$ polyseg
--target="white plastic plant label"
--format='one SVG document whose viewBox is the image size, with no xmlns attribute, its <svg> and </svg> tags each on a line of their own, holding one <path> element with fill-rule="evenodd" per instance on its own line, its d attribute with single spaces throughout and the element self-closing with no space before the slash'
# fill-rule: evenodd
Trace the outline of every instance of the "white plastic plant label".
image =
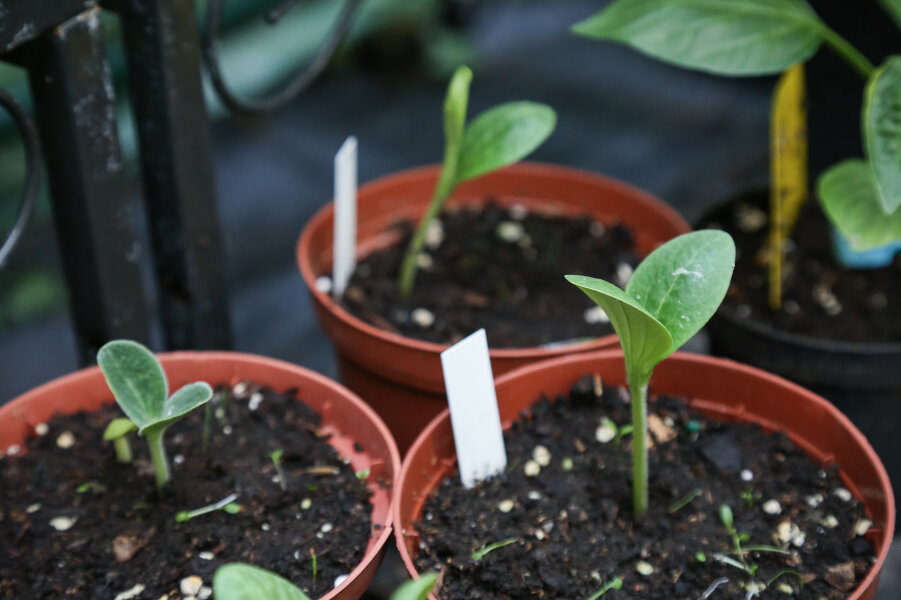
<svg viewBox="0 0 901 600">
<path fill-rule="evenodd" d="M 334 157 L 334 235 L 332 285 L 332 297 L 337 299 L 342 296 L 356 265 L 356 233 L 357 219 L 356 215 L 357 189 L 357 139 L 353 136 L 349 136 Z"/>
<path fill-rule="evenodd" d="M 502 472 L 507 465 L 507 461 L 485 329 L 481 329 L 441 353 L 441 359 L 461 480 L 467 488 L 473 487 L 477 482 Z"/>
</svg>

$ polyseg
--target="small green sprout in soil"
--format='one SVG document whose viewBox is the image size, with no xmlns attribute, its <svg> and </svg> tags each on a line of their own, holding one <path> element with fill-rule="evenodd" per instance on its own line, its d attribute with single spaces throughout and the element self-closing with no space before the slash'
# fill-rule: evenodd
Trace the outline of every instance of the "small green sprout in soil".
<svg viewBox="0 0 901 600">
<path fill-rule="evenodd" d="M 486 555 L 496 550 L 512 544 L 520 540 L 520 537 L 512 537 L 500 541 L 485 545 L 471 554 L 472 561 L 478 562 L 482 560 Z"/>
<path fill-rule="evenodd" d="M 747 560 L 747 555 L 753 552 L 769 552 L 781 554 L 791 554 L 786 550 L 773 546 L 765 545 L 741 546 L 750 540 L 750 536 L 746 533 L 739 533 L 734 526 L 734 516 L 730 506 L 724 504 L 720 506 L 719 513 L 720 519 L 727 530 L 732 539 L 734 549 L 729 553 L 737 556 L 737 560 L 723 554 L 714 555 L 718 561 L 743 571 L 753 578 L 760 566 Z"/>
<path fill-rule="evenodd" d="M 316 583 L 318 572 L 318 561 L 316 553 L 314 548 L 310 548 L 310 552 L 312 564 L 311 566 L 312 570 L 312 582 L 314 586 Z"/>
<path fill-rule="evenodd" d="M 520 101 L 502 104 L 487 110 L 466 125 L 466 116 L 472 72 L 468 67 L 462 66 L 457 69 L 450 82 L 444 104 L 445 153 L 440 175 L 433 193 L 433 197 L 408 246 L 401 265 L 398 289 L 401 297 L 408 297 L 414 285 L 419 257 L 426 239 L 429 226 L 440 212 L 455 188 L 461 183 L 517 162 L 528 155 L 546 140 L 556 126 L 556 114 L 550 107 L 532 102 Z"/>
<path fill-rule="evenodd" d="M 133 457 L 131 447 L 127 436 L 132 432 L 137 430 L 137 426 L 134 422 L 127 418 L 116 418 L 111 421 L 103 433 L 103 439 L 107 441 L 112 441 L 113 443 L 117 461 L 121 463 L 130 463 Z"/>
<path fill-rule="evenodd" d="M 733 0 L 717 2 L 700 2 L 696 0 L 615 0 L 600 12 L 573 26 L 574 33 L 595 39 L 621 42 L 657 59 L 683 67 L 725 76 L 755 76 L 779 73 L 812 57 L 823 44 L 828 47 L 866 80 L 862 101 L 861 122 L 865 159 L 849 158 L 831 167 L 818 178 L 817 193 L 826 214 L 855 250 L 862 251 L 901 240 L 901 104 L 898 99 L 901 88 L 901 55 L 890 55 L 876 68 L 862 53 L 819 18 L 811 6 L 803 0 Z M 893 15 L 897 16 L 897 0 L 883 0 L 881 4 Z"/>
<path fill-rule="evenodd" d="M 696 552 L 695 557 L 698 562 L 705 563 L 707 559 L 706 554 L 702 552 Z"/>
<path fill-rule="evenodd" d="M 277 449 L 268 454 L 275 468 L 279 481 L 280 488 L 284 491 L 287 489 L 287 482 L 285 473 L 282 467 L 282 459 L 285 452 L 281 449 Z"/>
<path fill-rule="evenodd" d="M 648 509 L 647 404 L 648 386 L 654 367 L 691 338 L 712 316 L 722 301 L 730 282 L 735 259 L 735 245 L 730 236 L 722 231 L 705 230 L 677 236 L 648 255 L 636 269 L 624 290 L 604 280 L 578 275 L 567 275 L 566 279 L 579 288 L 605 311 L 619 338 L 624 353 L 628 385 L 632 394 L 633 458 L 633 511 L 636 519 L 643 518 Z"/>
<path fill-rule="evenodd" d="M 213 394 L 208 383 L 198 382 L 187 384 L 169 396 L 167 379 L 161 365 L 149 350 L 136 342 L 125 340 L 117 340 L 105 344 L 98 352 L 97 361 L 118 404 L 125 414 L 138 428 L 138 434 L 147 437 L 158 490 L 162 490 L 171 477 L 162 436 L 169 427 L 192 410 L 208 402 Z"/>
<path fill-rule="evenodd" d="M 217 502 L 200 508 L 188 511 L 179 511 L 175 517 L 175 521 L 181 523 L 189 521 L 194 518 L 220 510 L 228 514 L 234 515 L 241 511 L 241 506 L 234 501 L 238 498 L 238 493 L 234 493 Z"/>
<path fill-rule="evenodd" d="M 363 480 L 365 480 L 369 477 L 370 473 L 370 469 L 365 469 L 367 470 L 359 471 L 355 473 L 358 479 Z"/>
<path fill-rule="evenodd" d="M 609 582 L 605 584 L 597 591 L 587 598 L 586 600 L 597 600 L 601 598 L 610 590 L 618 590 L 622 588 L 623 583 L 623 579 L 619 577 L 615 577 L 614 579 Z"/>
<path fill-rule="evenodd" d="M 672 504 L 669 508 L 669 513 L 675 513 L 677 512 L 695 500 L 695 499 L 703 494 L 702 489 L 694 489 Z"/>
<path fill-rule="evenodd" d="M 214 600 L 311 600 L 307 595 L 286 579 L 274 573 L 251 565 L 240 563 L 230 563 L 218 568 L 213 577 L 213 588 Z M 427 600 L 437 581 L 437 573 L 428 573 L 417 579 L 405 582 L 392 595 L 390 600 Z"/>
</svg>

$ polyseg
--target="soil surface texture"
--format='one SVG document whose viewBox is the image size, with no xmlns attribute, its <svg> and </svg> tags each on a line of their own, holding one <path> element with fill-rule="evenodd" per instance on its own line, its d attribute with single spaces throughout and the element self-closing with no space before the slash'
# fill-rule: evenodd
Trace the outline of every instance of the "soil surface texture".
<svg viewBox="0 0 901 600">
<path fill-rule="evenodd" d="M 784 275 L 782 308 L 778 311 L 770 310 L 768 302 L 768 255 L 767 248 L 768 224 L 767 199 L 765 193 L 745 196 L 725 206 L 704 220 L 703 226 L 723 228 L 734 236 L 737 248 L 736 269 L 723 308 L 740 318 L 760 321 L 780 330 L 820 339 L 853 342 L 901 342 L 901 312 L 895 309 L 901 302 L 901 254 L 888 267 L 872 269 L 849 269 L 838 263 L 833 253 L 829 225 L 818 203 L 812 200 L 805 203 L 787 249 L 783 271 Z"/>
<path fill-rule="evenodd" d="M 723 424 L 707 420 L 676 398 L 652 396 L 650 407 L 650 510 L 643 522 L 635 523 L 632 516 L 630 434 L 617 438 L 616 430 L 631 422 L 629 396 L 624 388 L 608 387 L 597 397 L 597 383 L 590 375 L 576 383 L 567 398 L 540 399 L 505 434 L 508 462 L 507 472 L 466 491 L 456 475 L 445 479 L 426 503 L 416 529 L 420 536 L 417 568 L 442 571 L 440 599 L 589 598 L 617 577 L 624 581 L 620 590 L 608 590 L 602 600 L 697 600 L 709 592 L 711 598 L 746 598 L 749 586 L 769 584 L 757 597 L 779 599 L 843 599 L 862 580 L 875 559 L 872 544 L 859 533 L 869 526 L 860 504 L 844 489 L 834 467 L 819 468 L 781 433 L 766 435 L 756 426 Z M 720 517 L 722 505 L 730 506 L 745 554 L 735 554 L 735 542 Z M 507 543 L 474 560 L 473 553 L 497 542 Z"/>
<path fill-rule="evenodd" d="M 606 226 L 588 217 L 576 218 L 536 214 L 518 207 L 506 209 L 491 202 L 481 209 L 444 210 L 429 233 L 413 291 L 409 298 L 400 298 L 397 292 L 398 271 L 414 227 L 409 221 L 399 223 L 400 242 L 361 259 L 345 293 L 343 304 L 353 315 L 380 328 L 430 342 L 453 343 L 484 326 L 492 348 L 534 347 L 563 341 L 599 337 L 613 332 L 612 326 L 584 294 L 564 280 L 565 274 L 579 274 L 602 278 L 624 286 L 638 261 L 630 229 L 619 224 Z"/>
<path fill-rule="evenodd" d="M 5 456 L 0 463 L 0 598 L 77 598 L 83 600 L 208 598 L 214 572 L 220 565 L 235 561 L 250 563 L 286 576 L 314 599 L 332 590 L 336 577 L 349 573 L 361 561 L 371 534 L 371 506 L 366 486 L 319 433 L 320 417 L 297 399 L 296 390 L 281 394 L 248 382 L 214 394 L 209 413 L 209 449 L 203 450 L 205 410 L 200 408 L 172 426 L 164 436 L 173 476 L 162 499 L 157 496 L 146 442 L 132 434 L 133 464 L 119 464 L 102 434 L 111 419 L 123 415 L 115 404 L 97 412 L 55 417 L 38 431 L 15 456 Z M 176 513 L 213 504 L 234 493 L 241 512 L 215 511 L 176 523 Z M 282 450 L 280 465 L 286 476 L 283 490 L 270 453 Z"/>
</svg>

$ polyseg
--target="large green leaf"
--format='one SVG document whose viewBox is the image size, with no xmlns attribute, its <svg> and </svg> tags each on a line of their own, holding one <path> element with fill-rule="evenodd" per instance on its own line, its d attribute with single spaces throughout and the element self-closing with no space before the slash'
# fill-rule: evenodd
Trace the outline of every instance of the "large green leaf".
<svg viewBox="0 0 901 600">
<path fill-rule="evenodd" d="M 704 230 L 678 236 L 658 248 L 644 259 L 635 271 L 626 288 L 626 293 L 635 299 L 667 329 L 673 339 L 667 355 L 678 349 L 705 325 L 720 305 L 728 289 L 735 262 L 735 246 L 731 236 L 722 231 Z"/>
<path fill-rule="evenodd" d="M 859 159 L 849 159 L 830 168 L 818 179 L 817 192 L 826 213 L 842 235 L 846 237 L 854 251 L 863 251 L 901 240 L 901 209 L 890 215 L 886 215 L 878 195 L 872 170 L 867 162 Z"/>
<path fill-rule="evenodd" d="M 288 580 L 278 575 L 251 565 L 240 563 L 231 563 L 218 568 L 214 575 L 213 582 L 214 600 L 310 600 L 310 598 Z"/>
<path fill-rule="evenodd" d="M 500 105 L 485 111 L 478 116 L 467 126 L 461 147 L 456 179 L 458 183 L 473 178 L 514 163 L 529 155 L 549 137 L 556 124 L 556 115 L 553 109 L 548 106 L 534 102 L 518 101 Z"/>
<path fill-rule="evenodd" d="M 575 285 L 604 310 L 620 339 L 630 376 L 648 377 L 653 367 L 669 354 L 673 339 L 665 327 L 634 298 L 616 286 L 603 280 L 579 275 L 567 275 L 566 280 Z"/>
<path fill-rule="evenodd" d="M 901 0 L 879 0 L 879 1 L 883 8 L 892 18 L 899 27 L 901 27 Z"/>
<path fill-rule="evenodd" d="M 158 420 L 168 397 L 168 384 L 161 366 L 153 354 L 141 344 L 128 340 L 115 340 L 104 345 L 98 352 L 97 361 L 118 404 L 129 418 L 141 429 Z"/>
<path fill-rule="evenodd" d="M 400 586 L 391 596 L 391 600 L 426 600 L 437 580 L 437 576 L 434 572 L 422 576 L 418 579 L 409 581 Z"/>
<path fill-rule="evenodd" d="M 863 117 L 864 136 L 869 160 L 874 174 L 878 196 L 884 212 L 888 214 L 894 213 L 901 204 L 901 55 L 891 57 L 871 75 L 865 94 Z"/>
<path fill-rule="evenodd" d="M 574 32 L 591 38 L 623 42 L 657 59 L 684 67 L 722 75 L 737 76 L 775 74 L 813 55 L 823 40 L 824 26 L 807 3 L 802 0 L 617 0 L 602 11 L 574 26 Z"/>
</svg>

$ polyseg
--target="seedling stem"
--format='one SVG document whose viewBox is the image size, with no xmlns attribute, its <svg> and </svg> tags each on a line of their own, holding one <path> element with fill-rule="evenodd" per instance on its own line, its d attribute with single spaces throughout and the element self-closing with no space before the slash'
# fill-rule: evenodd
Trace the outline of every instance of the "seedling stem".
<svg viewBox="0 0 901 600">
<path fill-rule="evenodd" d="M 490 544 L 486 545 L 471 554 L 471 558 L 477 562 L 483 559 L 488 553 L 519 541 L 520 538 L 516 537 L 512 537 Z"/>
<path fill-rule="evenodd" d="M 623 582 L 622 578 L 617 577 L 605 584 L 596 592 L 585 600 L 597 600 L 602 597 L 610 590 L 618 590 L 622 588 Z"/>
<path fill-rule="evenodd" d="M 238 498 L 238 493 L 234 493 L 217 502 L 200 508 L 189 511 L 181 511 L 176 514 L 175 518 L 176 522 L 186 522 L 192 519 L 221 509 L 229 514 L 234 514 L 240 511 L 240 507 L 233 502 Z"/>
</svg>

